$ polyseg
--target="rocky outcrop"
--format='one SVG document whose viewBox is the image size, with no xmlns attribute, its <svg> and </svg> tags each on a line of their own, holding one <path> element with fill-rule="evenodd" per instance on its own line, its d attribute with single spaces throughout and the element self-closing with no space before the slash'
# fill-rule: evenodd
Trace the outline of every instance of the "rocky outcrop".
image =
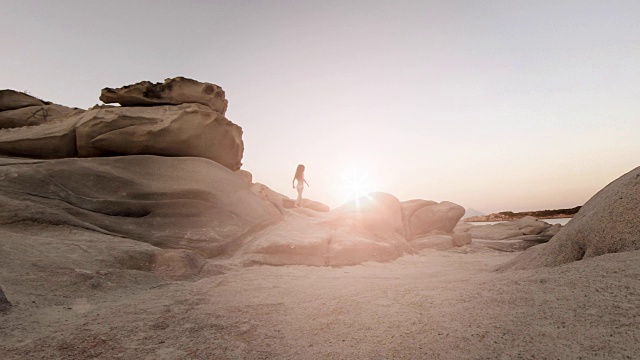
<svg viewBox="0 0 640 360">
<path fill-rule="evenodd" d="M 513 221 L 505 222 L 490 225 L 472 226 L 468 231 L 474 239 L 501 240 L 514 238 L 525 235 L 539 235 L 551 227 L 551 225 L 542 221 L 538 221 L 535 217 L 528 216 L 521 219 Z"/>
<path fill-rule="evenodd" d="M 463 207 L 454 203 L 446 201 L 434 204 L 428 201 L 413 201 L 409 202 L 405 202 L 403 207 L 407 226 L 407 237 L 411 239 L 428 234 L 434 231 L 438 231 L 450 233 L 464 214 L 465 211 Z"/>
<path fill-rule="evenodd" d="M 73 157 L 77 156 L 75 124 L 78 120 L 80 115 L 74 115 L 60 120 L 41 124 L 37 126 L 23 127 L 0 130 L 0 155 L 42 159 L 52 159 Z"/>
<path fill-rule="evenodd" d="M 54 104 L 49 105 L 24 107 L 19 109 L 0 112 L 0 129 L 6 129 L 23 127 L 27 126 L 31 127 L 53 122 L 61 121 L 69 117 L 84 112 L 80 109 L 73 109 L 65 106 Z"/>
<path fill-rule="evenodd" d="M 410 243 L 413 248 L 417 250 L 429 249 L 440 250 L 448 250 L 453 248 L 456 246 L 454 242 L 453 237 L 448 235 L 442 234 L 433 234 L 431 235 L 422 236 L 412 240 Z"/>
<path fill-rule="evenodd" d="M 13 110 L 34 106 L 40 106 L 49 105 L 50 102 L 43 101 L 25 93 L 16 91 L 14 90 L 6 89 L 4 90 L 0 90 L 0 112 L 4 111 Z"/>
<path fill-rule="evenodd" d="M 383 234 L 392 232 L 400 235 L 404 238 L 405 232 L 402 217 L 402 210 L 400 201 L 394 196 L 390 194 L 379 192 L 374 192 L 353 201 L 347 203 L 333 210 L 332 213 L 337 214 L 344 214 L 348 217 L 352 216 L 359 217 L 362 225 L 366 226 L 370 232 Z"/>
<path fill-rule="evenodd" d="M 76 125 L 76 138 L 79 157 L 92 157 L 122 155 L 152 155 L 206 158 L 217 162 L 232 170 L 240 169 L 244 148 L 242 137 L 242 129 L 219 113 L 199 104 L 183 104 L 174 106 L 136 107 L 124 107 L 102 108 L 86 111 Z"/>
<path fill-rule="evenodd" d="M 580 210 L 548 243 L 533 247 L 499 268 L 501 270 L 514 269 L 529 269 L 556 266 L 584 259 L 611 253 L 627 251 L 640 250 L 640 184 L 640 166 L 607 185 L 592 197 Z"/>
<path fill-rule="evenodd" d="M 391 261 L 404 254 L 410 254 L 415 252 L 402 235 L 400 212 L 399 201 L 389 194 L 377 193 L 368 198 L 348 203 L 328 213 L 317 212 L 303 207 L 286 212 L 284 221 L 254 236 L 236 256 L 246 263 L 253 264 L 285 265 L 294 264 L 316 266 L 338 266 L 353 265 L 368 261 Z"/>
<path fill-rule="evenodd" d="M 166 79 L 163 83 L 154 83 L 145 81 L 115 89 L 111 88 L 104 88 L 101 92 L 100 100 L 106 103 L 118 103 L 122 106 L 129 106 L 176 105 L 191 103 L 201 104 L 223 115 L 226 113 L 228 102 L 225 98 L 225 93 L 222 88 L 214 84 L 198 82 L 198 81 L 182 77 Z"/>
<path fill-rule="evenodd" d="M 46 224 L 66 224 L 112 235 L 116 234 L 163 248 L 194 250 L 206 257 L 221 255 L 229 251 L 245 237 L 281 220 L 280 213 L 255 196 L 232 171 L 213 161 L 196 158 L 175 158 L 152 156 L 128 156 L 107 158 L 45 160 L 0 159 L 0 180 L 3 185 L 0 189 L 0 224 L 30 221 Z"/>
</svg>

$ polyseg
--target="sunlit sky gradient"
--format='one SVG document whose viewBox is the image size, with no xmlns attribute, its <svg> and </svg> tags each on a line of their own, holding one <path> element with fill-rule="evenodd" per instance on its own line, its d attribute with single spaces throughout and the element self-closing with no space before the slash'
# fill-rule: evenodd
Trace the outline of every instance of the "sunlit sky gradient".
<svg viewBox="0 0 640 360">
<path fill-rule="evenodd" d="M 392 193 L 403 201 L 415 198 L 450 201 L 485 212 L 573 207 L 584 203 L 600 188 L 640 164 L 640 1 L 265 1 L 0 1 L 0 87 L 21 90 L 57 103 L 85 108 L 97 103 L 101 88 L 122 86 L 143 80 L 160 81 L 168 77 L 183 76 L 218 84 L 225 89 L 229 103 L 228 118 L 243 127 L 245 147 L 244 168 L 252 172 L 255 180 L 291 197 L 297 196 L 290 184 L 298 163 L 306 164 L 309 187 L 304 195 L 335 207 L 346 199 L 344 176 L 367 176 L 368 189 Z"/>
</svg>

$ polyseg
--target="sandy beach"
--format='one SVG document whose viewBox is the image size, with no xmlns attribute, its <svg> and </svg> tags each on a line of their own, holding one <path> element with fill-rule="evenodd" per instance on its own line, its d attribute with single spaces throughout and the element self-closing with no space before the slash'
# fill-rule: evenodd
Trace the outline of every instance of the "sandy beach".
<svg viewBox="0 0 640 360">
<path fill-rule="evenodd" d="M 493 269 L 518 254 L 491 250 L 474 243 L 448 251 L 425 250 L 416 255 L 407 255 L 389 263 L 368 262 L 361 265 L 344 267 L 268 266 L 241 267 L 221 260 L 209 261 L 207 274 L 192 281 L 169 282 L 147 272 L 86 270 L 91 276 L 79 276 L 80 270 L 61 267 L 44 279 L 58 279 L 34 288 L 35 273 L 10 289 L 21 297 L 12 299 L 18 306 L 3 316 L 0 325 L 0 359 L 389 359 L 581 359 L 590 358 L 631 359 L 640 354 L 640 265 L 640 251 L 604 255 L 558 267 L 499 273 Z M 93 233 L 74 229 L 66 233 L 77 239 Z M 10 230 L 16 233 L 33 231 L 17 227 Z"/>
</svg>

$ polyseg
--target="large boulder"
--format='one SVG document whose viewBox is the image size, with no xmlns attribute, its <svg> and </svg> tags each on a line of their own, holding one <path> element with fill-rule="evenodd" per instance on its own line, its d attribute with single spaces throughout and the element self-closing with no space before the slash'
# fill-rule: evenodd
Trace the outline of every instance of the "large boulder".
<svg viewBox="0 0 640 360">
<path fill-rule="evenodd" d="M 281 214 L 253 194 L 237 175 L 219 163 L 199 158 L 176 158 L 152 156 L 128 156 L 119 157 L 82 159 L 32 160 L 0 158 L 0 224 L 30 221 L 46 224 L 66 224 L 108 234 L 115 234 L 151 244 L 161 248 L 188 249 L 196 251 L 207 258 L 229 252 L 247 236 L 281 220 Z"/>
<path fill-rule="evenodd" d="M 346 216 L 355 216 L 361 218 L 361 223 L 367 227 L 373 233 L 377 233 L 386 232 L 390 230 L 404 237 L 405 231 L 402 216 L 402 207 L 400 201 L 394 196 L 390 194 L 381 192 L 374 192 L 347 203 L 333 210 L 332 213 L 337 214 L 343 214 Z"/>
<path fill-rule="evenodd" d="M 217 162 L 232 170 L 240 169 L 244 146 L 242 140 L 242 129 L 219 113 L 199 104 L 183 104 L 175 106 L 96 108 L 83 113 L 76 126 L 76 140 L 79 157 L 93 157 L 123 155 L 152 155 L 207 158 Z"/>
<path fill-rule="evenodd" d="M 416 211 L 408 218 L 408 238 L 411 239 L 437 231 L 450 233 L 464 214 L 465 211 L 463 207 L 452 202 L 444 201 L 434 205 L 423 206 Z"/>
<path fill-rule="evenodd" d="M 512 269 L 529 269 L 556 266 L 580 260 L 610 253 L 640 250 L 640 166 L 607 185 L 592 197 L 580 210 L 548 243 L 532 247 L 514 259 L 498 268 L 501 270 Z"/>
<path fill-rule="evenodd" d="M 0 112 L 10 110 L 14 110 L 26 107 L 35 106 L 43 106 L 51 103 L 39 99 L 27 94 L 13 90 L 6 89 L 4 90 L 0 90 Z"/>
<path fill-rule="evenodd" d="M 225 98 L 225 93 L 223 89 L 215 84 L 205 83 L 182 77 L 166 79 L 163 83 L 154 83 L 145 81 L 115 89 L 111 88 L 104 88 L 101 92 L 100 100 L 106 103 L 118 103 L 123 106 L 177 105 L 188 103 L 197 103 L 206 106 L 212 110 L 224 115 L 227 108 L 228 102 Z"/>
</svg>

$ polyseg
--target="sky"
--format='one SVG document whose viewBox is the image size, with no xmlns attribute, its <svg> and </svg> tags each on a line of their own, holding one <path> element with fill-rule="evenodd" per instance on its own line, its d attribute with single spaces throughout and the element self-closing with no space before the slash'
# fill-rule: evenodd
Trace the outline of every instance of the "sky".
<svg viewBox="0 0 640 360">
<path fill-rule="evenodd" d="M 0 87 L 19 90 L 62 105 L 86 108 L 96 105 L 102 88 L 182 76 L 222 86 L 230 103 L 226 117 L 243 128 L 245 150 L 242 168 L 253 173 L 254 180 L 295 199 L 291 183 L 297 164 L 305 164 L 308 186 L 303 195 L 335 207 L 354 196 L 354 182 L 361 190 L 392 193 L 402 201 L 417 198 L 453 202 L 485 212 L 568 208 L 581 205 L 608 183 L 640 165 L 640 1 L 518 1 L 328 1 L 59 1 L 0 0 Z"/>
</svg>

